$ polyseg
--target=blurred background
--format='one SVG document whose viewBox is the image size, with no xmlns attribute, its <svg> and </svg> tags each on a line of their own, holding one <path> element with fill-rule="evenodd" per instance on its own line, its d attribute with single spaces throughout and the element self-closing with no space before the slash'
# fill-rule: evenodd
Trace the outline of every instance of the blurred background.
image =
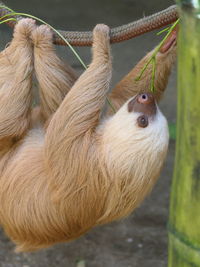
<svg viewBox="0 0 200 267">
<path fill-rule="evenodd" d="M 130 216 L 124 220 L 100 227 L 94 229 L 84 236 L 77 240 L 70 243 L 60 244 L 47 249 L 32 253 L 24 253 L 18 254 L 14 253 L 14 245 L 8 239 L 0 228 L 0 267 L 53 267 L 55 266 L 64 267 L 162 267 L 167 266 L 167 228 L 170 185 L 172 176 L 175 146 L 175 139 L 171 138 L 167 160 L 160 178 L 152 193 L 136 211 Z M 171 0 L 153 0 L 149 1 L 143 0 L 138 1 L 136 0 L 76 0 L 20 0 L 16 1 L 8 0 L 3 2 L 16 11 L 34 15 L 42 19 L 58 29 L 65 30 L 91 30 L 98 23 L 104 23 L 112 27 L 122 25 L 151 14 L 166 8 L 175 2 Z M 113 86 L 126 74 L 130 71 L 136 63 L 162 39 L 163 35 L 157 36 L 158 30 L 119 44 L 112 45 L 113 61 Z M 167 118 L 170 125 L 174 125 L 176 118 L 176 70 L 174 68 L 164 97 L 160 104 L 160 108 Z M 60 57 L 69 62 L 80 74 L 84 70 L 68 47 L 56 47 Z M 1 36 L 0 49 L 4 49 L 7 43 L 11 40 L 12 34 L 12 30 L 4 25 L 0 25 L 0 32 Z M 85 48 L 75 48 L 87 65 L 90 61 L 90 48 Z"/>
</svg>

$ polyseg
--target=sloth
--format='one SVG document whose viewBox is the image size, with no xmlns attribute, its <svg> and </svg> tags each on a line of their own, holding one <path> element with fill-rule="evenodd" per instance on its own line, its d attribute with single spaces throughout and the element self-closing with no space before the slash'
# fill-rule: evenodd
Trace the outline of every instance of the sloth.
<svg viewBox="0 0 200 267">
<path fill-rule="evenodd" d="M 149 67 L 144 77 L 136 83 L 135 78 L 153 51 L 142 59 L 132 71 L 109 93 L 112 68 L 108 26 L 101 24 L 97 25 L 93 31 L 92 62 L 86 71 L 78 78 L 74 70 L 59 59 L 54 50 L 51 30 L 45 25 L 37 26 L 32 19 L 22 19 L 17 24 L 14 30 L 13 40 L 7 48 L 0 53 L 0 192 L 0 223 L 6 233 L 16 245 L 16 251 L 29 251 L 47 247 L 56 243 L 69 241 L 79 237 L 93 227 L 126 217 L 137 207 L 152 188 L 160 173 L 167 152 L 168 142 L 168 128 L 166 120 L 159 109 L 156 103 L 160 98 L 166 86 L 168 77 L 175 57 L 175 45 L 173 44 L 168 51 L 157 55 L 157 68 L 155 84 L 157 89 L 155 94 L 148 91 L 151 75 L 151 71 Z M 40 103 L 39 107 L 32 109 L 32 85 L 33 73 L 36 77 L 39 85 Z M 102 112 L 108 95 L 116 110 L 116 114 L 109 110 L 102 118 Z"/>
</svg>

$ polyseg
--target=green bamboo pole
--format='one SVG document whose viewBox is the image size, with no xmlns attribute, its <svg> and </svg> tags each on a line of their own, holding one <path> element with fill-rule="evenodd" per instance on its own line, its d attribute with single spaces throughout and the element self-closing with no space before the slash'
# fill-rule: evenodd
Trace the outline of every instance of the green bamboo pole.
<svg viewBox="0 0 200 267">
<path fill-rule="evenodd" d="M 178 55 L 178 102 L 177 135 L 176 152 L 174 173 L 171 196 L 169 226 L 169 254 L 168 267 L 200 267 L 200 0 L 179 0 L 178 4 L 180 8 L 180 16 L 181 20 L 180 25 Z"/>
</svg>

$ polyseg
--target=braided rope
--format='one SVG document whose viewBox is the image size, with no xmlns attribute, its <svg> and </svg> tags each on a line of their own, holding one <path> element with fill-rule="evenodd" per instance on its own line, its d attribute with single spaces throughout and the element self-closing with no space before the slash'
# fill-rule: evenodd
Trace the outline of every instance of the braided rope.
<svg viewBox="0 0 200 267">
<path fill-rule="evenodd" d="M 110 33 L 110 42 L 113 43 L 121 42 L 135 37 L 151 31 L 160 28 L 176 21 L 178 17 L 177 6 L 173 5 L 166 9 L 149 16 L 143 18 L 125 25 L 113 28 Z M 62 34 L 65 39 L 67 39 L 70 44 L 74 46 L 92 46 L 92 31 L 85 31 L 81 32 L 77 31 L 64 31 L 60 30 L 59 32 Z M 54 44 L 61 45 L 67 45 L 57 34 L 54 34 L 53 40 Z M 5 15 L 11 13 L 11 11 L 7 10 L 6 7 L 0 9 L 0 17 Z M 14 21 L 9 21 L 5 22 L 11 27 L 15 27 L 13 26 L 17 23 Z M 17 16 L 11 16 L 18 20 L 19 20 L 23 17 Z M 1 1 L 0 5 L 5 6 Z"/>
</svg>

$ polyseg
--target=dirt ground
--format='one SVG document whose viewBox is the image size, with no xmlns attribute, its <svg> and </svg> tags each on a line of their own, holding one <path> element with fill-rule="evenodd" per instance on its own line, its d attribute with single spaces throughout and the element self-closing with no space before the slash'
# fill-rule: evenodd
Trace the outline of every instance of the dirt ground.
<svg viewBox="0 0 200 267">
<path fill-rule="evenodd" d="M 38 252 L 17 254 L 13 252 L 14 246 L 0 229 L 0 267 L 76 267 L 162 267 L 167 266 L 167 233 L 166 226 L 168 218 L 169 194 L 174 160 L 175 142 L 171 139 L 167 160 L 160 178 L 152 193 L 136 211 L 127 219 L 94 229 L 80 239 L 70 243 L 61 244 Z M 139 0 L 100 0 L 96 1 L 88 0 L 83 1 L 79 0 L 19 0 L 17 1 L 7 0 L 5 4 L 20 12 L 24 12 L 38 16 L 57 28 L 69 30 L 84 30 L 91 29 L 95 24 L 103 22 L 112 27 L 127 23 L 136 19 L 163 9 L 173 4 L 173 1 L 167 0 L 153 0 L 149 1 Z M 158 43 L 161 37 L 156 36 L 154 32 L 120 44 L 113 45 L 113 56 L 114 60 L 113 75 L 113 85 L 135 65 L 138 60 L 142 57 Z M 175 122 L 176 118 L 176 72 L 174 69 L 165 95 L 160 105 L 161 109 L 168 119 L 169 123 Z M 81 72 L 81 67 L 69 49 L 65 47 L 58 47 L 58 53 L 74 67 Z M 0 26 L 1 41 L 0 46 L 1 50 L 5 47 L 6 43 L 10 40 L 11 32 L 6 26 Z M 77 50 L 80 54 L 85 62 L 89 64 L 90 56 L 90 48 L 78 48 Z"/>
</svg>

